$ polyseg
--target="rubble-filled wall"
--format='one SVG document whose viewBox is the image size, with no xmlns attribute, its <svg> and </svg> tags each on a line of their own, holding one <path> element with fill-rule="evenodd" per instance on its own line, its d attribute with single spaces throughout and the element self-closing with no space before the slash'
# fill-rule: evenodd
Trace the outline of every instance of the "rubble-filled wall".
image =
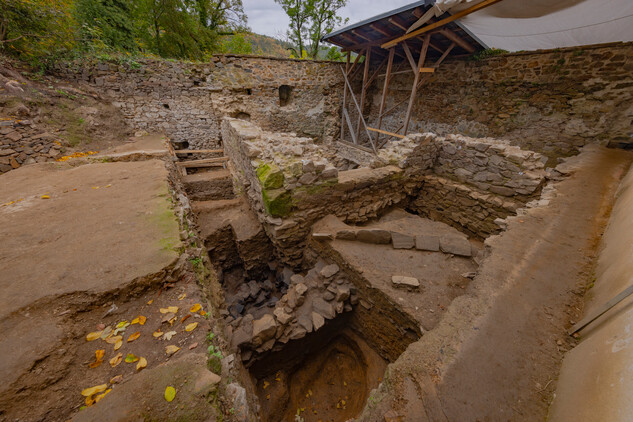
<svg viewBox="0 0 633 422">
<path fill-rule="evenodd" d="M 506 139 L 524 149 L 541 152 L 552 158 L 575 153 L 578 147 L 595 142 L 616 145 L 633 144 L 633 43 L 616 43 L 588 47 L 514 53 L 480 60 L 451 59 L 444 62 L 425 85 L 418 91 L 409 132 L 434 132 L 441 134 L 457 133 L 473 137 L 494 137 Z M 399 74 L 394 76 L 390 86 L 386 109 L 409 97 L 412 83 L 412 74 Z M 375 124 L 384 80 L 379 78 L 372 85 L 369 125 Z M 383 129 L 393 131 L 402 125 L 407 106 L 408 100 L 383 120 Z"/>
<path fill-rule="evenodd" d="M 545 157 L 539 153 L 523 150 L 502 140 L 487 138 L 474 139 L 459 135 L 439 136 L 435 134 L 412 134 L 400 141 L 392 142 L 379 152 L 378 160 L 384 163 L 397 163 L 408 172 L 425 172 L 423 186 L 409 204 L 409 209 L 419 214 L 449 224 L 480 238 L 484 238 L 500 230 L 495 219 L 503 219 L 536 197 L 545 181 Z"/>
<path fill-rule="evenodd" d="M 404 200 L 420 186 L 421 178 L 414 174 L 404 179 L 402 169 L 389 165 L 374 169 L 368 168 L 340 171 L 334 166 L 335 158 L 328 158 L 327 145 L 310 151 L 305 150 L 301 157 L 284 151 L 299 141 L 288 134 L 267 134 L 251 123 L 225 117 L 222 124 L 222 130 L 226 153 L 230 158 L 236 174 L 248 195 L 250 203 L 263 223 L 283 262 L 292 266 L 298 265 L 301 261 L 305 244 L 314 222 L 331 213 L 351 223 L 363 222 L 379 215 L 381 211 Z M 284 138 L 285 142 L 274 145 L 275 140 Z M 264 154 L 262 145 L 268 145 L 268 153 Z"/>
<path fill-rule="evenodd" d="M 220 146 L 220 121 L 224 115 L 252 121 L 266 130 L 291 132 L 325 141 L 332 140 L 338 131 L 339 97 L 342 93 L 342 77 L 334 63 L 317 61 L 277 59 L 254 56 L 214 56 L 212 62 L 199 64 L 161 60 L 147 60 L 130 63 L 100 62 L 73 62 L 58 65 L 55 71 L 58 76 L 68 79 L 87 82 L 101 89 L 120 109 L 132 128 L 166 133 L 174 142 L 187 142 L 191 148 L 215 148 Z"/>
</svg>

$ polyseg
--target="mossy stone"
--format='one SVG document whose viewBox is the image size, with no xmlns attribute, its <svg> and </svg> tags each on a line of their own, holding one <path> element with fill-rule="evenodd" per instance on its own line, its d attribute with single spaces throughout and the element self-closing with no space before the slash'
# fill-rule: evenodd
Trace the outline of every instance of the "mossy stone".
<svg viewBox="0 0 633 422">
<path fill-rule="evenodd" d="M 268 190 L 282 188 L 284 181 L 284 176 L 282 171 L 274 164 L 264 163 L 259 165 L 256 171 L 257 176 L 263 189 Z"/>
<path fill-rule="evenodd" d="M 265 190 L 262 190 L 262 198 L 266 212 L 272 216 L 277 217 L 283 217 L 288 215 L 292 208 L 292 193 L 283 189 Z"/>
</svg>

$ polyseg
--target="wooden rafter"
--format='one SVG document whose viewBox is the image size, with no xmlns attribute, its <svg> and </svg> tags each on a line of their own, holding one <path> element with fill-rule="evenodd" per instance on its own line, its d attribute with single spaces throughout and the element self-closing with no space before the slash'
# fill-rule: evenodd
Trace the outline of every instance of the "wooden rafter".
<svg viewBox="0 0 633 422">
<path fill-rule="evenodd" d="M 503 0 L 484 0 L 484 1 L 448 17 L 438 21 L 390 41 L 387 42 L 381 45 L 382 48 L 387 49 L 401 42 L 418 36 L 429 31 L 443 26 L 453 21 L 463 17 L 499 2 Z M 405 32 L 408 29 L 404 28 Z"/>
<path fill-rule="evenodd" d="M 439 32 L 447 38 L 452 42 L 456 44 L 465 50 L 469 53 L 475 53 L 476 48 L 462 38 L 453 31 L 448 28 L 442 28 Z"/>
</svg>

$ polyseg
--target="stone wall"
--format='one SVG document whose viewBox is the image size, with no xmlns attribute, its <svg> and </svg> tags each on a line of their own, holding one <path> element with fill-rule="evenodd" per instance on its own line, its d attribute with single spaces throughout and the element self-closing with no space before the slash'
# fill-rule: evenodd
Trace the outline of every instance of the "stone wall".
<svg viewBox="0 0 633 422">
<path fill-rule="evenodd" d="M 265 130 L 293 132 L 322 141 L 331 141 L 338 132 L 339 98 L 342 92 L 342 76 L 334 63 L 315 61 L 278 59 L 253 56 L 214 56 L 212 62 L 200 64 L 155 60 L 147 60 L 136 63 L 94 62 L 73 62 L 58 65 L 54 72 L 60 77 L 90 83 L 103 90 L 108 98 L 121 110 L 131 127 L 142 130 L 165 132 L 175 144 L 187 142 L 190 148 L 216 148 L 220 146 L 220 121 L 224 115 L 253 121 Z"/>
<path fill-rule="evenodd" d="M 10 119 L 0 120 L 0 173 L 4 173 L 20 167 L 24 165 L 42 162 L 53 161 L 61 157 L 63 141 L 54 135 L 45 131 L 40 129 L 29 120 L 18 120 Z"/>
<path fill-rule="evenodd" d="M 439 134 L 457 133 L 473 137 L 494 137 L 506 139 L 522 148 L 547 154 L 555 165 L 555 157 L 574 154 L 580 146 L 591 143 L 632 145 L 633 138 L 633 43 L 617 43 L 580 48 L 515 53 L 479 60 L 450 59 L 444 62 L 420 90 L 417 96 L 409 132 L 435 132 Z M 393 77 L 386 106 L 387 110 L 410 95 L 413 74 L 400 74 Z M 370 125 L 375 125 L 384 79 L 380 78 L 373 83 L 369 98 Z M 383 129 L 394 131 L 402 124 L 407 106 L 406 102 L 384 119 Z"/>
</svg>

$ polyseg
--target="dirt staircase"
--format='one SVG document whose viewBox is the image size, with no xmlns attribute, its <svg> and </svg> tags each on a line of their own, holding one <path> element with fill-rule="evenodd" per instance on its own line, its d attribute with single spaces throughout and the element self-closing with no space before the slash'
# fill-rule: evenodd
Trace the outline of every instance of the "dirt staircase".
<svg viewBox="0 0 633 422">
<path fill-rule="evenodd" d="M 176 165 L 179 170 L 184 187 L 191 202 L 192 209 L 196 215 L 201 236 L 212 260 L 225 269 L 242 264 L 247 271 L 257 272 L 272 258 L 271 253 L 272 248 L 264 230 L 244 197 L 236 195 L 228 157 L 224 156 L 224 149 L 215 150 L 177 150 L 173 153 L 178 159 Z"/>
</svg>

